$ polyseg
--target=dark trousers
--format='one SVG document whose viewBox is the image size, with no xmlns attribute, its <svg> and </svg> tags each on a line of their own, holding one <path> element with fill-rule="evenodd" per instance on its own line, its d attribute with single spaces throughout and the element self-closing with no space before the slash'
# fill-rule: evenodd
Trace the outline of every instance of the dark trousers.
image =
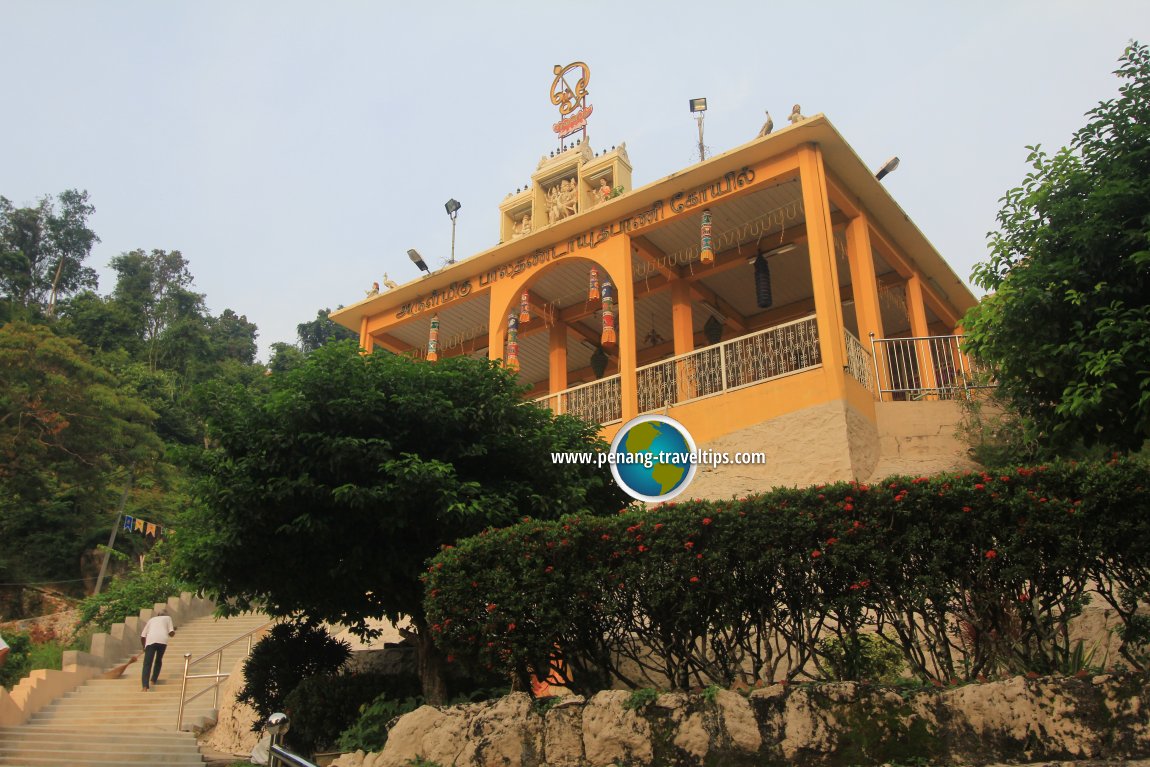
<svg viewBox="0 0 1150 767">
<path fill-rule="evenodd" d="M 162 661 L 167 645 L 162 643 L 153 643 L 146 646 L 144 650 L 144 656 L 142 670 L 142 686 L 147 689 L 150 685 L 149 678 L 152 682 L 156 682 L 160 674 L 162 666 Z"/>
</svg>

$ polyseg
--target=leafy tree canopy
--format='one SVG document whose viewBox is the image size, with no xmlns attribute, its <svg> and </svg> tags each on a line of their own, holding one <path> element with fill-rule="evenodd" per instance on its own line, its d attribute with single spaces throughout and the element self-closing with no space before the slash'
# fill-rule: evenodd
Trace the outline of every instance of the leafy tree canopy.
<svg viewBox="0 0 1150 767">
<path fill-rule="evenodd" d="M 336 323 L 329 318 L 331 309 L 324 308 L 318 311 L 315 319 L 309 322 L 297 324 L 297 332 L 300 349 L 305 353 L 309 353 L 331 341 L 354 340 L 358 338 L 356 333 Z"/>
<path fill-rule="evenodd" d="M 1102 102 L 1087 114 L 1091 121 L 1074 135 L 1070 145 L 1050 155 L 1037 146 L 1029 148 L 1032 172 L 1002 199 L 998 231 L 990 233 L 991 258 L 974 269 L 974 282 L 992 292 L 964 320 L 969 351 L 993 366 L 1003 393 L 1019 412 L 1030 431 L 1051 445 L 1096 444 L 1128 450 L 1138 449 L 1150 435 L 1150 53 L 1145 45 L 1134 42 L 1126 49 L 1116 73 L 1122 81 L 1118 98 Z"/>
<path fill-rule="evenodd" d="M 69 190 L 58 195 L 55 201 L 45 195 L 34 207 L 17 208 L 6 198 L 0 196 L 0 321 L 10 319 L 33 319 L 51 313 L 56 301 L 79 290 L 96 286 L 96 272 L 83 264 L 98 238 L 88 226 L 87 219 L 94 211 L 85 191 Z"/>
<path fill-rule="evenodd" d="M 124 482 L 127 467 L 147 464 L 159 454 L 161 443 L 150 427 L 156 414 L 90 358 L 79 341 L 55 335 L 47 326 L 13 322 L 0 327 L 0 541 L 20 541 L 20 548 L 9 552 L 8 564 L 17 575 L 60 577 L 73 573 L 88 529 L 106 529 L 103 514 L 115 506 L 111 499 Z"/>
<path fill-rule="evenodd" d="M 458 357 L 430 364 L 387 353 L 362 355 L 352 341 L 323 345 L 294 368 L 269 376 L 267 389 L 235 387 L 217 400 L 218 416 L 212 423 L 217 447 L 204 452 L 200 502 L 185 518 L 180 540 L 182 573 L 224 603 L 243 609 L 257 600 L 273 615 L 301 614 L 366 630 L 368 618 L 410 616 L 420 643 L 422 664 L 435 655 L 423 618 L 421 576 L 431 555 L 460 538 L 525 517 L 554 518 L 568 512 L 614 513 L 625 499 L 605 470 L 553 464 L 551 451 L 604 449 L 594 426 L 523 403 L 521 388 L 507 371 L 486 360 Z M 444 692 L 437 671 L 424 668 L 425 692 L 433 699 Z"/>
</svg>

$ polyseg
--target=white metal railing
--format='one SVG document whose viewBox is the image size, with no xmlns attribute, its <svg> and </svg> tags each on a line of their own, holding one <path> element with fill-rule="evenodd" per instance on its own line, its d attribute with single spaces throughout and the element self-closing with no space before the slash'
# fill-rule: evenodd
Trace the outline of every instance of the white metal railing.
<svg viewBox="0 0 1150 767">
<path fill-rule="evenodd" d="M 225 643 L 215 649 L 193 660 L 190 652 L 184 654 L 184 667 L 177 715 L 176 730 L 181 732 L 186 705 L 209 691 L 213 692 L 213 707 L 218 709 L 219 693 L 220 685 L 230 674 L 222 671 L 223 651 L 232 645 L 247 639 L 247 654 L 250 654 L 255 635 L 267 629 L 274 621 L 268 622 Z M 190 668 L 212 657 L 216 658 L 215 673 L 201 674 L 189 674 Z M 188 681 L 198 679 L 213 679 L 213 683 L 188 697 Z"/>
<path fill-rule="evenodd" d="M 813 315 L 641 367 L 636 370 L 636 380 L 639 412 L 645 412 L 706 397 L 821 366 L 821 357 L 816 321 Z"/>
<path fill-rule="evenodd" d="M 860 341 L 848 330 L 844 329 L 847 357 L 847 370 L 850 375 L 870 392 L 875 393 L 875 385 L 872 373 L 872 358 Z"/>
<path fill-rule="evenodd" d="M 557 414 L 571 414 L 592 422 L 604 425 L 621 421 L 622 415 L 621 377 L 617 374 L 612 376 L 572 387 L 537 398 L 535 402 Z"/>
<path fill-rule="evenodd" d="M 871 342 L 874 374 L 878 385 L 877 393 L 880 401 L 936 399 L 969 399 L 977 390 L 996 386 L 987 373 L 976 366 L 961 348 L 963 336 L 955 335 L 877 339 L 871 335 Z"/>
</svg>

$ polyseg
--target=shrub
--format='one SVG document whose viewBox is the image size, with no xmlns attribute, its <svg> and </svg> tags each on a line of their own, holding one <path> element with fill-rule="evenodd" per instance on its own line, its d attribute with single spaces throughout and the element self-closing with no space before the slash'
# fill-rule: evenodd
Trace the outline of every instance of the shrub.
<svg viewBox="0 0 1150 767">
<path fill-rule="evenodd" d="M 286 697 L 284 705 L 292 724 L 286 738 L 289 744 L 303 754 L 312 754 L 335 745 L 343 731 L 355 723 L 365 706 L 380 697 L 401 698 L 417 695 L 421 688 L 418 677 L 412 676 L 399 677 L 380 674 L 315 675 L 302 680 Z"/>
<path fill-rule="evenodd" d="M 257 732 L 265 719 L 273 713 L 284 710 L 286 698 L 304 678 L 322 675 L 335 675 L 350 657 L 350 647 L 347 643 L 331 637 L 326 630 L 315 622 L 304 620 L 275 624 L 265 637 L 255 644 L 244 665 L 245 684 L 237 694 L 237 699 L 251 705 L 260 716 L 251 727 Z"/>
<path fill-rule="evenodd" d="M 31 656 L 33 647 L 31 640 L 27 633 L 16 633 L 5 636 L 5 640 L 10 649 L 6 663 L 0 667 L 0 686 L 11 689 L 32 670 Z"/>
<path fill-rule="evenodd" d="M 839 680 L 868 681 L 888 684 L 897 682 L 905 665 L 901 650 L 889 641 L 875 634 L 859 634 L 851 641 L 833 637 L 822 640 L 819 644 L 818 656 L 830 666 L 832 676 Z"/>
<path fill-rule="evenodd" d="M 418 695 L 401 698 L 393 698 L 387 693 L 383 693 L 366 706 L 362 707 L 358 717 L 339 737 L 338 746 L 341 751 L 348 752 L 358 750 L 369 752 L 380 752 L 386 743 L 390 728 L 397 718 L 418 708 L 423 704 L 423 698 Z"/>
<path fill-rule="evenodd" d="M 713 682 L 727 686 L 779 679 L 886 676 L 892 655 L 866 637 L 879 624 L 913 674 L 924 681 L 947 681 L 993 673 L 1055 673 L 1074 664 L 1068 623 L 1080 613 L 1092 584 L 1122 618 L 1123 656 L 1137 668 L 1150 664 L 1150 622 L 1138 613 L 1150 605 L 1150 467 L 1144 460 L 1116 459 L 1102 463 L 1069 463 L 932 477 L 892 477 L 873 485 L 845 482 L 802 489 L 781 489 L 739 500 L 669 504 L 606 518 L 571 516 L 550 523 L 531 520 L 460 541 L 435 556 L 425 577 L 425 606 L 435 639 L 453 663 L 517 677 L 524 689 L 531 674 L 555 673 L 578 692 L 591 692 L 616 684 L 688 689 Z"/>
<path fill-rule="evenodd" d="M 123 622 L 126 618 L 138 615 L 141 610 L 152 608 L 156 603 L 165 602 L 171 597 L 189 589 L 188 585 L 171 575 L 166 542 L 162 540 L 156 543 L 142 569 L 131 571 L 112 580 L 101 594 L 85 598 L 80 604 L 80 627 L 93 626 L 99 631 L 108 631 L 114 623 Z"/>
</svg>

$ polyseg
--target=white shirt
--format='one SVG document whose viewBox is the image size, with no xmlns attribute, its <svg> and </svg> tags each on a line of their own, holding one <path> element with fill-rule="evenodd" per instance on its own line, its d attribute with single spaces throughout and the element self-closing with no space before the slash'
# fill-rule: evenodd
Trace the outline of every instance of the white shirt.
<svg viewBox="0 0 1150 767">
<path fill-rule="evenodd" d="M 170 616 L 164 615 L 160 615 L 149 619 L 142 630 L 141 637 L 145 639 L 145 646 L 153 644 L 167 644 L 169 639 L 169 633 L 176 631 Z"/>
</svg>

